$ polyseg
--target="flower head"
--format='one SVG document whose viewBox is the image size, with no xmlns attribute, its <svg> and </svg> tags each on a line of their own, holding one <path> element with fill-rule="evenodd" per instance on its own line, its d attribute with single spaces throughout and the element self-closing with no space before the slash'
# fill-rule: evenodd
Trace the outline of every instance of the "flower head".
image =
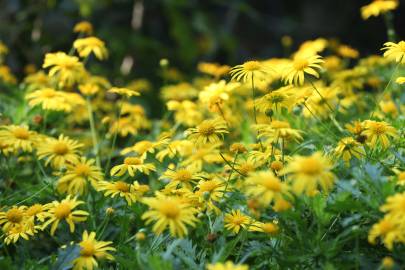
<svg viewBox="0 0 405 270">
<path fill-rule="evenodd" d="M 302 85 L 304 84 L 305 74 L 311 75 L 317 78 L 319 77 L 319 70 L 322 68 L 321 65 L 324 61 L 323 61 L 321 56 L 316 55 L 297 54 L 289 65 L 287 65 L 282 75 L 284 82 L 289 84 Z"/>
<path fill-rule="evenodd" d="M 79 55 L 83 58 L 88 57 L 92 52 L 98 59 L 102 60 L 108 57 L 108 52 L 105 46 L 104 42 L 96 37 L 87 37 L 85 38 L 78 39 L 73 43 L 73 47 L 78 51 Z"/>
</svg>

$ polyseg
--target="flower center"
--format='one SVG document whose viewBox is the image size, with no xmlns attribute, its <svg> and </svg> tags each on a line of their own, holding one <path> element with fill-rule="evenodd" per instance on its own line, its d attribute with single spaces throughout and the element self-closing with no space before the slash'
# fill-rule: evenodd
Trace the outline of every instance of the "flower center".
<svg viewBox="0 0 405 270">
<path fill-rule="evenodd" d="M 27 209 L 26 213 L 30 216 L 34 216 L 42 211 L 42 209 L 43 209 L 41 204 L 35 204 L 33 205 Z"/>
<path fill-rule="evenodd" d="M 252 164 L 248 163 L 243 163 L 245 164 L 241 164 L 239 168 L 238 168 L 241 173 L 245 175 L 246 175 L 250 172 L 254 170 L 254 166 Z"/>
<path fill-rule="evenodd" d="M 309 63 L 308 60 L 304 59 L 295 59 L 293 63 L 293 68 L 298 71 L 300 71 L 306 68 L 306 66 L 307 68 Z"/>
<path fill-rule="evenodd" d="M 18 127 L 13 130 L 13 134 L 17 139 L 26 140 L 29 138 L 29 133 L 27 129 L 20 127 Z"/>
<path fill-rule="evenodd" d="M 94 245 L 92 241 L 88 240 L 85 240 L 81 242 L 80 245 L 82 249 L 80 252 L 81 256 L 86 257 L 90 257 L 94 255 L 96 250 Z"/>
<path fill-rule="evenodd" d="M 241 216 L 237 216 L 233 218 L 232 223 L 236 225 L 240 225 L 244 223 L 245 221 L 245 217 Z"/>
<path fill-rule="evenodd" d="M 176 172 L 175 180 L 182 182 L 186 182 L 191 180 L 192 176 L 191 172 L 189 172 L 189 171 L 185 169 L 181 169 Z"/>
<path fill-rule="evenodd" d="M 139 158 L 135 157 L 128 157 L 124 159 L 124 164 L 129 165 L 138 165 L 142 164 L 142 162 Z"/>
<path fill-rule="evenodd" d="M 245 70 L 250 71 L 255 71 L 259 70 L 261 66 L 260 62 L 256 61 L 248 61 L 243 64 Z"/>
<path fill-rule="evenodd" d="M 277 232 L 278 230 L 278 229 L 277 225 L 276 225 L 272 223 L 264 223 L 262 226 L 263 231 L 266 233 L 272 234 Z"/>
<path fill-rule="evenodd" d="M 52 89 L 46 89 L 42 91 L 42 96 L 46 98 L 53 98 L 56 94 L 56 92 Z"/>
<path fill-rule="evenodd" d="M 170 219 L 174 219 L 179 216 L 181 210 L 178 204 L 179 203 L 177 203 L 173 201 L 166 201 L 160 205 L 159 210 L 163 215 Z"/>
<path fill-rule="evenodd" d="M 120 191 L 123 192 L 128 192 L 130 189 L 130 185 L 126 183 L 121 181 L 117 181 L 115 184 L 115 188 Z"/>
<path fill-rule="evenodd" d="M 380 226 L 380 230 L 382 235 L 385 235 L 386 234 L 393 229 L 393 224 L 390 222 L 386 220 L 384 220 L 379 224 Z"/>
<path fill-rule="evenodd" d="M 7 220 L 8 220 L 13 223 L 20 223 L 22 221 L 23 217 L 23 212 L 21 210 L 17 209 L 11 209 L 7 212 L 6 216 Z"/>
<path fill-rule="evenodd" d="M 217 183 L 216 183 L 212 180 L 208 181 L 206 181 L 200 184 L 200 188 L 199 186 L 201 192 L 203 193 L 204 192 L 211 192 L 215 189 L 217 188 Z"/>
<path fill-rule="evenodd" d="M 84 164 L 78 164 L 75 169 L 75 173 L 80 176 L 85 176 L 85 177 L 89 175 L 90 173 L 90 169 L 88 165 Z"/>
<path fill-rule="evenodd" d="M 200 133 L 205 136 L 209 136 L 214 134 L 215 133 L 215 129 L 214 125 L 211 124 L 206 122 L 199 125 L 198 128 L 199 133 Z"/>
<path fill-rule="evenodd" d="M 373 128 L 374 132 L 378 135 L 384 134 L 385 132 L 385 126 L 379 123 L 377 123 Z"/>
<path fill-rule="evenodd" d="M 305 158 L 307 159 L 302 160 L 301 168 L 301 172 L 308 175 L 317 175 L 321 173 L 322 169 L 322 164 L 316 159 L 312 157 Z"/>
<path fill-rule="evenodd" d="M 59 142 L 55 143 L 55 144 L 53 148 L 54 153 L 58 155 L 64 155 L 68 153 L 69 149 L 67 145 L 65 144 L 67 143 L 62 142 Z"/>
<path fill-rule="evenodd" d="M 263 178 L 262 185 L 268 189 L 270 191 L 278 192 L 281 191 L 281 184 L 279 180 L 277 178 L 273 177 Z"/>
<path fill-rule="evenodd" d="M 271 127 L 275 129 L 288 128 L 290 127 L 290 124 L 287 122 L 274 120 L 274 121 L 271 122 Z"/>
<path fill-rule="evenodd" d="M 63 219 L 67 217 L 68 217 L 71 212 L 71 210 L 70 206 L 66 203 L 61 203 L 55 208 L 55 212 L 54 213 L 56 218 L 59 219 Z"/>
</svg>

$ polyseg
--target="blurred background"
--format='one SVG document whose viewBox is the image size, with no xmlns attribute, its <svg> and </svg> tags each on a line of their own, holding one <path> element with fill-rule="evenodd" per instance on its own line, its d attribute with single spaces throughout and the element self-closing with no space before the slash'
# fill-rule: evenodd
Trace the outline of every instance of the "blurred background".
<svg viewBox="0 0 405 270">
<path fill-rule="evenodd" d="M 361 55 L 376 54 L 387 39 L 383 17 L 373 17 L 366 21 L 362 21 L 359 8 L 372 0 L 187 0 L 0 0 L 0 39 L 11 49 L 6 62 L 20 79 L 23 75 L 24 66 L 31 62 L 40 68 L 45 53 L 61 50 L 68 52 L 76 36 L 72 32 L 73 25 L 82 20 L 89 20 L 94 26 L 96 35 L 105 41 L 110 52 L 109 60 L 102 62 L 93 61 L 91 68 L 93 72 L 107 76 L 113 83 L 124 83 L 135 78 L 148 78 L 154 81 L 160 58 L 168 58 L 171 64 L 187 74 L 194 70 L 198 61 L 212 61 L 234 65 L 252 58 L 282 57 L 288 54 L 281 44 L 282 36 L 289 35 L 293 41 L 293 51 L 302 41 L 319 37 L 336 38 L 342 42 L 360 50 Z M 402 0 L 400 6 L 395 13 L 395 24 L 399 37 L 404 37 L 405 29 L 401 20 L 405 14 L 405 6 Z"/>
</svg>

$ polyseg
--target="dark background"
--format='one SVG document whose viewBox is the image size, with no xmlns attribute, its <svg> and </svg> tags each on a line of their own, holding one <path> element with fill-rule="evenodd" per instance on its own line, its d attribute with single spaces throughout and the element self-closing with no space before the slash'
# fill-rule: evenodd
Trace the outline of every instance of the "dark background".
<svg viewBox="0 0 405 270">
<path fill-rule="evenodd" d="M 123 82 L 138 77 L 154 78 L 160 58 L 167 57 L 172 64 L 188 74 L 200 60 L 213 61 L 233 65 L 252 58 L 284 57 L 280 40 L 283 35 L 289 35 L 294 39 L 294 49 L 303 41 L 320 37 L 335 38 L 360 50 L 362 55 L 376 54 L 387 39 L 383 17 L 373 17 L 366 21 L 361 20 L 360 7 L 371 2 L 371 0 L 260 0 L 253 1 L 239 0 L 77 0 L 0 0 L 0 39 L 10 47 L 10 53 L 6 61 L 18 77 L 22 77 L 22 71 L 25 64 L 34 63 L 38 67 L 42 64 L 44 53 L 60 50 L 68 51 L 75 37 L 72 31 L 73 25 L 84 18 L 94 24 L 95 35 L 106 41 L 110 54 L 109 60 L 102 62 L 93 61 L 92 71 L 106 75 L 113 81 Z M 400 39 L 405 35 L 404 21 L 400 19 L 405 12 L 405 6 L 402 0 L 400 6 L 395 13 L 395 25 Z M 135 63 L 128 74 L 121 74 L 120 67 L 125 56 L 132 57 Z M 133 16 L 135 5 L 142 16 Z"/>
</svg>

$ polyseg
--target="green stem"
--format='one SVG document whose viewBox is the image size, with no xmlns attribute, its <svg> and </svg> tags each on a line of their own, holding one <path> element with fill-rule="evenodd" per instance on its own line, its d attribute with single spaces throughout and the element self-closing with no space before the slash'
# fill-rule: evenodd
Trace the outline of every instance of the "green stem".
<svg viewBox="0 0 405 270">
<path fill-rule="evenodd" d="M 106 170 L 105 174 L 107 175 L 109 173 L 109 169 L 111 162 L 112 157 L 116 143 L 117 137 L 118 135 L 119 125 L 121 117 L 121 113 L 123 105 L 123 103 L 121 100 L 120 107 L 119 105 L 117 116 L 118 114 L 117 121 L 117 126 L 115 131 L 114 132 L 111 149 L 106 166 Z"/>
<path fill-rule="evenodd" d="M 231 171 L 228 177 L 226 185 L 223 193 L 225 194 L 227 190 L 230 180 L 230 179 L 232 175 L 233 171 Z M 238 155 L 238 153 L 236 153 L 233 161 L 232 167 L 235 167 L 236 162 Z"/>
<path fill-rule="evenodd" d="M 390 42 L 395 42 L 396 40 L 396 33 L 393 22 L 393 14 L 390 12 L 386 12 L 384 15 L 384 19 L 387 30 L 387 37 Z"/>
<path fill-rule="evenodd" d="M 100 166 L 101 164 L 99 155 L 98 144 L 97 133 L 96 133 L 94 117 L 91 102 L 89 97 L 86 98 L 90 125 L 92 138 L 93 146 L 93 151 L 96 158 L 96 162 L 97 166 Z"/>
</svg>

